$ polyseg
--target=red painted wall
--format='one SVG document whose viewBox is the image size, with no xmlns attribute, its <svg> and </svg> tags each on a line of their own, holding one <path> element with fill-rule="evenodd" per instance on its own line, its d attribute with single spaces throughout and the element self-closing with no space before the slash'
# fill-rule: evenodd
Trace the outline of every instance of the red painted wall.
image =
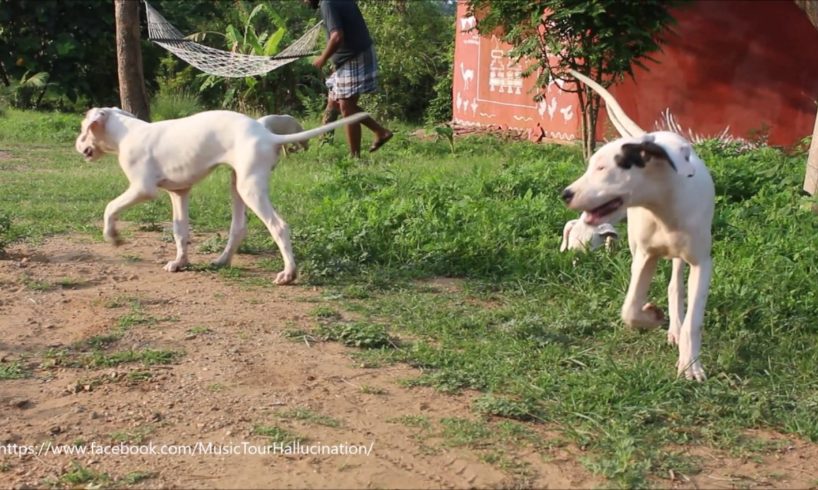
<svg viewBox="0 0 818 490">
<path fill-rule="evenodd" d="M 729 126 L 729 135 L 750 139 L 766 127 L 771 145 L 792 145 L 811 133 L 815 121 L 818 95 L 818 32 L 795 4 L 787 0 L 700 0 L 675 12 L 677 22 L 661 52 L 653 55 L 658 63 L 647 62 L 648 71 L 636 68 L 633 80 L 629 78 L 611 90 L 625 110 L 640 126 L 651 130 L 667 108 L 683 128 L 703 136 L 715 136 Z M 494 38 L 461 32 L 474 21 L 465 17 L 465 4 L 459 3 L 455 55 L 454 118 L 457 123 L 531 130 L 535 135 L 540 133 L 539 124 L 547 138 L 574 139 L 580 134 L 575 95 L 563 93 L 553 82 L 546 89 L 546 100 L 538 104 L 532 101 L 534 78 L 520 79 L 518 68 L 505 55 L 509 48 Z M 600 134 L 611 134 L 609 130 L 601 129 Z"/>
</svg>

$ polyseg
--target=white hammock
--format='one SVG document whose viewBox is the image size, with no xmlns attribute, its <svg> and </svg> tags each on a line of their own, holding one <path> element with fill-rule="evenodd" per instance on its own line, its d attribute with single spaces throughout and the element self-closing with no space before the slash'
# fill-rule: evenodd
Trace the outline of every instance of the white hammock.
<svg viewBox="0 0 818 490">
<path fill-rule="evenodd" d="M 311 28 L 299 39 L 273 57 L 250 55 L 215 49 L 189 40 L 158 12 L 145 1 L 147 16 L 149 39 L 205 73 L 223 77 L 241 77 L 261 75 L 301 58 L 311 55 L 319 34 L 320 22 Z"/>
</svg>

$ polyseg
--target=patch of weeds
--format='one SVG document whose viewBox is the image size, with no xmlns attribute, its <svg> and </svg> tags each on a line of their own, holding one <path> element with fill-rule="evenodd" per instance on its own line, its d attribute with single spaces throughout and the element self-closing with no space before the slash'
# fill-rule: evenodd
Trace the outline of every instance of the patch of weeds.
<svg viewBox="0 0 818 490">
<path fill-rule="evenodd" d="M 255 435 L 265 437 L 269 439 L 270 444 L 275 444 L 284 447 L 290 446 L 294 444 L 306 440 L 287 430 L 274 425 L 270 426 L 258 425 L 253 428 L 252 433 Z"/>
<path fill-rule="evenodd" d="M 118 295 L 105 301 L 103 304 L 104 307 L 109 309 L 118 308 L 130 305 L 132 306 L 139 304 L 139 299 L 134 297 Z"/>
<path fill-rule="evenodd" d="M 149 371 L 132 371 L 126 374 L 126 378 L 129 382 L 134 383 L 138 383 L 142 382 L 147 381 L 153 378 L 153 374 Z"/>
<path fill-rule="evenodd" d="M 535 414 L 539 412 L 539 407 L 532 401 L 523 401 L 491 395 L 485 395 L 475 400 L 473 407 L 478 413 L 507 418 L 526 421 L 534 420 L 538 418 Z"/>
<path fill-rule="evenodd" d="M 351 285 L 344 288 L 342 292 L 343 297 L 350 299 L 359 300 L 369 299 L 371 297 L 371 293 L 365 286 L 357 285 Z"/>
<path fill-rule="evenodd" d="M 313 424 L 336 428 L 341 427 L 341 422 L 331 417 L 317 413 L 307 408 L 296 408 L 288 411 L 279 412 L 278 416 L 285 419 L 292 419 L 304 421 Z"/>
<path fill-rule="evenodd" d="M 338 321 L 342 319 L 341 314 L 334 309 L 328 306 L 322 305 L 313 309 L 312 314 L 314 317 L 320 321 Z"/>
<path fill-rule="evenodd" d="M 24 274 L 23 279 L 23 283 L 25 287 L 33 291 L 42 292 L 46 292 L 55 289 L 55 285 L 47 281 L 33 278 L 28 274 Z"/>
<path fill-rule="evenodd" d="M 220 236 L 222 235 L 216 234 L 218 235 L 212 236 L 200 244 L 197 248 L 197 252 L 204 254 L 212 254 L 221 253 L 225 248 L 227 243 L 227 239 Z"/>
<path fill-rule="evenodd" d="M 428 417 L 420 415 L 404 415 L 399 417 L 388 419 L 387 422 L 393 423 L 397 423 L 403 425 L 407 427 L 416 428 L 427 430 L 431 428 L 432 424 Z"/>
<path fill-rule="evenodd" d="M 291 340 L 295 342 L 312 341 L 318 340 L 312 333 L 306 330 L 297 328 L 293 328 L 282 331 L 282 336 L 287 339 Z"/>
<path fill-rule="evenodd" d="M 364 384 L 360 387 L 360 391 L 362 394 L 377 395 L 387 395 L 388 391 L 382 388 Z"/>
<path fill-rule="evenodd" d="M 87 281 L 82 280 L 69 277 L 65 277 L 57 280 L 54 284 L 64 289 L 74 289 L 82 287 L 88 284 Z"/>
<path fill-rule="evenodd" d="M 110 482 L 111 478 L 107 473 L 102 473 L 85 467 L 75 460 L 72 464 L 71 469 L 65 473 L 59 478 L 59 482 L 68 485 L 73 485 L 100 486 Z"/>
<path fill-rule="evenodd" d="M 106 349 L 121 339 L 122 335 L 121 333 L 113 333 L 111 334 L 106 334 L 93 336 L 87 339 L 82 340 L 73 345 L 77 349 L 89 349 L 99 350 Z"/>
<path fill-rule="evenodd" d="M 325 340 L 337 341 L 342 343 L 347 346 L 369 349 L 377 349 L 392 348 L 397 347 L 388 334 L 384 326 L 372 323 L 339 323 L 331 325 L 322 325 L 319 329 L 319 333 Z"/>
<path fill-rule="evenodd" d="M 207 386 L 208 391 L 215 393 L 223 391 L 225 388 L 224 384 L 218 383 L 213 383 Z"/>
<path fill-rule="evenodd" d="M 0 362 L 0 380 L 4 380 L 19 379 L 24 378 L 28 376 L 28 372 L 24 368 L 19 362 L 15 361 L 16 362 Z"/>
<path fill-rule="evenodd" d="M 192 327 L 187 330 L 187 334 L 191 336 L 197 336 L 212 333 L 211 329 L 205 326 L 195 326 L 193 327 Z"/>
<path fill-rule="evenodd" d="M 450 446 L 466 446 L 474 448 L 481 448 L 486 447 L 490 444 L 493 434 L 491 429 L 485 422 L 459 418 L 445 418 L 440 420 L 443 428 L 442 435 Z"/>
<path fill-rule="evenodd" d="M 135 255 L 127 254 L 125 254 L 120 257 L 127 263 L 136 263 L 141 262 L 144 260 L 140 257 Z"/>
<path fill-rule="evenodd" d="M 127 329 L 136 325 L 144 325 L 148 326 L 155 325 L 158 321 L 155 317 L 145 314 L 139 306 L 134 306 L 131 312 L 119 318 L 118 325 L 120 329 Z"/>
<path fill-rule="evenodd" d="M 144 426 L 138 427 L 131 430 L 126 430 L 116 431 L 111 434 L 111 438 L 114 442 L 134 444 L 140 444 L 147 440 L 147 439 L 156 429 L 151 425 L 146 425 Z"/>
<path fill-rule="evenodd" d="M 172 364 L 176 359 L 182 355 L 179 351 L 144 349 L 142 350 L 128 350 L 111 353 L 95 352 L 84 360 L 84 364 L 89 367 L 111 367 L 126 363 L 131 363 L 140 362 L 145 365 L 161 365 Z"/>
<path fill-rule="evenodd" d="M 651 472 L 661 478 L 668 478 L 672 475 L 683 475 L 688 476 L 700 473 L 702 468 L 693 457 L 681 453 L 660 451 L 652 458 Z"/>
<path fill-rule="evenodd" d="M 134 471 L 125 475 L 117 481 L 126 485 L 135 485 L 144 481 L 154 478 L 156 475 L 156 473 L 147 471 Z"/>
</svg>

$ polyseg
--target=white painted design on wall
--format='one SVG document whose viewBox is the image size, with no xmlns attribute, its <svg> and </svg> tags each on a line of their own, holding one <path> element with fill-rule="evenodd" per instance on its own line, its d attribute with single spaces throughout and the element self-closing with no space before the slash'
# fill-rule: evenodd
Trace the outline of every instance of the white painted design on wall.
<svg viewBox="0 0 818 490">
<path fill-rule="evenodd" d="M 474 98 L 471 103 L 470 105 L 474 116 L 475 114 L 476 116 L 478 106 L 479 106 L 476 98 Z"/>
<path fill-rule="evenodd" d="M 464 90 L 468 90 L 471 82 L 474 78 L 475 73 L 473 69 L 465 68 L 464 62 L 460 62 L 460 67 L 461 75 L 464 82 Z"/>
<path fill-rule="evenodd" d="M 455 104 L 457 111 L 460 111 L 463 103 L 463 100 L 461 96 L 461 92 L 457 91 L 456 95 Z"/>
<path fill-rule="evenodd" d="M 460 19 L 461 32 L 468 33 L 468 31 L 476 26 L 476 20 L 474 16 L 470 16 L 468 17 L 464 17 Z"/>
<path fill-rule="evenodd" d="M 520 95 L 523 86 L 522 71 L 520 65 L 507 57 L 507 51 L 500 49 L 492 49 L 490 55 L 492 60 L 489 69 L 489 84 L 491 92 L 497 91 L 502 94 L 504 93 Z"/>
<path fill-rule="evenodd" d="M 573 119 L 574 114 L 573 113 L 573 105 L 569 105 L 559 110 L 565 121 L 566 122 L 567 122 L 572 119 Z"/>
</svg>

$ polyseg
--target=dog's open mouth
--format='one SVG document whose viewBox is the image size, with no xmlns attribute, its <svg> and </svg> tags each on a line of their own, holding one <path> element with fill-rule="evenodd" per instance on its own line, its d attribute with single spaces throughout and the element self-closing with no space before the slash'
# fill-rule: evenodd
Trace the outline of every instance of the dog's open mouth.
<svg viewBox="0 0 818 490">
<path fill-rule="evenodd" d="M 617 197 L 591 210 L 586 211 L 584 221 L 588 224 L 594 226 L 605 223 L 607 217 L 621 208 L 624 203 L 622 198 Z"/>
</svg>

